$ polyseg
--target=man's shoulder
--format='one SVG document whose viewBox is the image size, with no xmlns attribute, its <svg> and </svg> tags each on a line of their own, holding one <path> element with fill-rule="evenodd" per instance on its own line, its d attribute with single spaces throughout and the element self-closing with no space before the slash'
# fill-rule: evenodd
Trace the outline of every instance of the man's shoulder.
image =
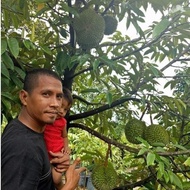
<svg viewBox="0 0 190 190">
<path fill-rule="evenodd" d="M 2 142 L 6 142 L 20 144 L 20 146 L 28 146 L 29 143 L 31 147 L 33 143 L 34 145 L 38 139 L 39 140 L 43 139 L 43 135 L 37 133 L 33 131 L 29 128 L 27 127 L 23 124 L 17 119 L 15 119 L 11 121 L 5 128 L 2 135 Z"/>
<path fill-rule="evenodd" d="M 19 131 L 23 131 L 24 129 L 23 125 L 17 118 L 15 119 L 14 119 L 8 123 L 4 129 L 2 136 L 5 136 L 3 135 L 14 133 Z"/>
</svg>

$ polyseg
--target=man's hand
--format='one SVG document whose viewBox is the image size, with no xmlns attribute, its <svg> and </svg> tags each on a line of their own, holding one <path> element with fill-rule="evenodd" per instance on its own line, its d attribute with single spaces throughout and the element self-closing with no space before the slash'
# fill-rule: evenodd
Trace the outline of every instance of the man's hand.
<svg viewBox="0 0 190 190">
<path fill-rule="evenodd" d="M 80 162 L 80 158 L 77 158 L 68 168 L 65 175 L 66 181 L 64 185 L 63 182 L 60 178 L 60 175 L 56 175 L 58 174 L 56 170 L 54 169 L 56 168 L 52 168 L 52 172 L 54 183 L 57 189 L 58 190 L 75 190 L 75 189 L 78 185 L 78 184 L 80 177 L 80 173 L 86 170 L 86 168 L 84 167 L 79 167 L 78 169 L 77 164 L 78 166 Z"/>
<path fill-rule="evenodd" d="M 49 162 L 54 165 L 55 165 L 54 169 L 58 172 L 62 173 L 66 171 L 68 168 L 70 164 L 70 155 L 68 154 L 63 154 L 62 152 L 54 153 L 50 151 L 50 153 L 49 151 L 50 155 L 54 158 Z"/>
<path fill-rule="evenodd" d="M 62 190 L 74 190 L 78 185 L 78 184 L 80 177 L 80 173 L 86 170 L 86 168 L 84 167 L 77 168 L 77 166 L 80 162 L 80 158 L 77 158 L 73 163 L 73 164 L 69 166 L 68 170 L 66 172 L 66 182 L 63 188 L 59 189 Z"/>
<path fill-rule="evenodd" d="M 52 165 L 52 175 L 54 184 L 56 188 L 57 189 L 61 189 L 64 185 L 62 178 L 62 174 L 61 174 L 55 170 L 55 169 Z"/>
</svg>

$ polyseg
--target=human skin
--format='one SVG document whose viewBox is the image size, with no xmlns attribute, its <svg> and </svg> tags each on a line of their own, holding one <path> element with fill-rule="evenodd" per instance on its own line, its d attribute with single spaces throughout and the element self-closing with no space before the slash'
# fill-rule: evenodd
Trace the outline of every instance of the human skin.
<svg viewBox="0 0 190 190">
<path fill-rule="evenodd" d="M 34 131 L 40 133 L 44 132 L 45 124 L 52 124 L 56 118 L 58 113 L 57 110 L 61 106 L 62 100 L 62 86 L 61 81 L 49 76 L 43 75 L 39 76 L 36 87 L 29 93 L 22 89 L 19 96 L 23 106 L 19 115 L 18 118 L 22 123 Z M 54 158 L 51 162 L 56 164 L 56 168 L 52 170 L 53 179 L 56 180 L 56 176 L 57 172 L 54 172 L 55 170 L 61 172 L 65 171 L 67 169 L 66 175 L 67 181 L 65 185 L 59 188 L 61 190 L 71 190 L 75 189 L 78 183 L 79 177 L 80 172 L 85 170 L 85 168 L 75 169 L 76 165 L 80 163 L 80 159 L 75 160 L 73 164 L 69 166 L 67 154 L 63 156 L 63 153 L 59 152 L 60 153 L 51 153 Z"/>
<path fill-rule="evenodd" d="M 78 185 L 78 184 L 80 177 L 80 173 L 86 170 L 86 168 L 85 167 L 81 167 L 76 169 L 76 167 L 80 162 L 80 158 L 78 158 L 73 162 L 74 163 L 70 165 L 66 172 L 66 182 L 63 186 L 63 183 L 62 186 L 56 188 L 59 190 L 74 190 Z M 55 183 L 58 183 L 59 183 L 59 181 L 57 182 L 56 179 L 60 180 L 59 179 L 59 178 L 60 177 L 56 178 L 56 176 L 57 175 L 53 175 L 54 177 L 53 178 Z M 56 174 L 58 173 L 54 171 L 54 170 L 52 170 L 53 174 L 55 173 L 54 172 L 56 173 L 54 174 Z"/>
<path fill-rule="evenodd" d="M 63 129 L 62 127 L 62 133 L 60 137 L 64 146 L 60 152 L 64 154 L 64 155 L 61 154 L 60 158 L 64 157 L 66 159 L 64 160 L 63 160 L 62 164 L 56 165 L 58 164 L 52 164 L 52 169 L 53 176 L 57 176 L 56 177 L 56 178 L 54 177 L 54 183 L 57 189 L 58 189 L 63 186 L 62 177 L 63 173 L 62 171 L 65 170 L 65 172 L 68 168 L 70 164 L 70 155 L 69 155 L 71 151 L 68 145 L 67 129 L 66 125 L 65 127 L 63 122 L 62 124 Z M 71 105 L 69 102 L 69 100 L 63 97 L 61 106 L 60 106 L 58 110 L 58 114 L 56 119 L 64 118 L 64 117 L 69 110 L 71 106 Z M 53 157 L 52 156 L 53 152 L 49 151 L 49 154 L 51 158 L 50 161 L 52 163 L 51 159 L 54 158 L 53 161 L 55 161 L 55 158 L 59 158 L 59 155 L 53 155 Z M 51 127 L 54 127 L 53 124 Z M 50 135 L 49 132 L 48 134 Z M 47 129 L 47 125 L 46 128 Z M 61 166 L 61 170 L 60 169 Z M 48 126 L 49 127 L 51 126 Z M 46 136 L 46 133 L 45 134 Z M 57 172 L 59 173 L 56 173 Z"/>
<path fill-rule="evenodd" d="M 58 115 L 57 118 L 64 117 L 65 117 L 66 114 L 69 110 L 71 106 L 65 98 L 62 99 L 62 104 L 60 108 L 59 109 Z"/>
<path fill-rule="evenodd" d="M 65 116 L 69 110 L 71 106 L 71 104 L 69 104 L 69 103 L 63 96 L 62 104 L 58 111 L 58 114 L 57 119 L 65 117 Z M 69 144 L 67 134 L 67 126 L 65 126 L 62 131 L 62 135 L 64 143 L 62 144 L 64 144 L 64 148 L 63 152 L 68 153 L 70 153 Z"/>
<path fill-rule="evenodd" d="M 43 133 L 45 126 L 45 124 L 52 124 L 56 118 L 57 116 L 57 109 L 61 106 L 62 100 L 62 86 L 61 81 L 58 80 L 52 77 L 44 75 L 40 76 L 39 75 L 38 83 L 37 87 L 33 89 L 31 93 L 26 92 L 25 90 L 21 90 L 20 95 L 20 99 L 23 105 L 20 113 L 18 119 L 24 124 L 28 127 L 35 131 L 39 133 Z"/>
<path fill-rule="evenodd" d="M 20 113 L 18 119 L 24 124 L 28 127 L 35 131 L 39 133 L 43 132 L 45 128 L 45 124 L 52 124 L 56 118 L 58 113 L 57 111 L 60 106 L 61 106 L 62 102 L 62 85 L 60 81 L 52 77 L 44 75 L 41 75 L 37 81 L 38 85 L 31 91 L 33 92 L 29 93 L 23 90 L 20 93 L 20 99 L 23 105 Z M 68 160 L 69 162 L 69 156 L 65 155 L 61 153 L 51 153 L 54 158 L 51 162 L 57 164 L 56 168 L 58 172 L 63 172 L 67 169 L 69 165 Z"/>
<path fill-rule="evenodd" d="M 44 75 L 41 76 L 40 75 L 38 81 L 36 81 L 38 85 L 29 93 L 24 90 L 23 89 L 20 93 L 20 99 L 23 105 L 20 113 L 18 119 L 24 124 L 28 127 L 35 131 L 39 133 L 43 133 L 45 126 L 45 124 L 49 124 L 53 123 L 57 116 L 58 112 L 58 108 L 61 106 L 62 102 L 62 86 L 61 81 L 58 80 L 52 77 Z M 69 157 L 63 156 L 63 154 L 59 153 L 55 154 L 53 154 L 54 158 L 53 162 L 58 164 L 57 166 L 58 171 L 65 171 L 68 167 L 68 163 Z"/>
</svg>

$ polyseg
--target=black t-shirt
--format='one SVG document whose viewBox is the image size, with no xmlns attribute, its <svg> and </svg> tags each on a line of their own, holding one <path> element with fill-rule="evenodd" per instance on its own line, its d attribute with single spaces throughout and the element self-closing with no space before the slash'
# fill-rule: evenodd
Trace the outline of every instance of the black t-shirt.
<svg viewBox="0 0 190 190">
<path fill-rule="evenodd" d="M 32 130 L 21 123 L 18 119 L 15 119 L 9 123 L 4 130 L 2 135 L 1 146 L 1 189 L 4 190 L 55 190 L 52 177 L 50 164 L 44 141 L 43 134 L 38 133 Z"/>
</svg>

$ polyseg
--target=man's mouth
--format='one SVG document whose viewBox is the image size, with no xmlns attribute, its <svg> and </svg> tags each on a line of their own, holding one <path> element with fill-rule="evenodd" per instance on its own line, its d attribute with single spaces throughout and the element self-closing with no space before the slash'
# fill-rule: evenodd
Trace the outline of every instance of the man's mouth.
<svg viewBox="0 0 190 190">
<path fill-rule="evenodd" d="M 56 111 L 52 111 L 50 112 L 45 112 L 48 114 L 53 115 L 57 115 L 59 113 Z"/>
</svg>

